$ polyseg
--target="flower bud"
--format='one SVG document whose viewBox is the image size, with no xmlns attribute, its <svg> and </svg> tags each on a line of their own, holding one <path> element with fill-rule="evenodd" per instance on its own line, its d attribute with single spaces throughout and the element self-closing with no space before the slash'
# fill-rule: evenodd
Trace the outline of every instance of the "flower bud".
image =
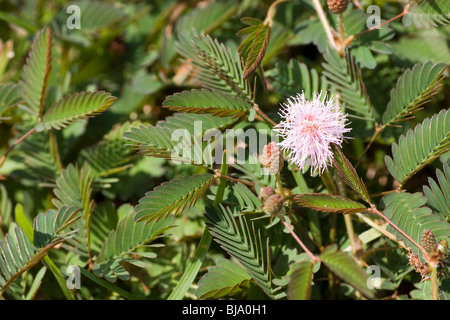
<svg viewBox="0 0 450 320">
<path fill-rule="evenodd" d="M 273 215 L 278 213 L 282 210 L 283 204 L 284 201 L 282 196 L 278 194 L 273 194 L 268 197 L 264 204 L 264 211 L 266 214 Z"/>
<path fill-rule="evenodd" d="M 260 198 L 263 203 L 267 200 L 268 197 L 274 194 L 275 194 L 275 190 L 271 187 L 269 186 L 267 187 L 261 188 L 260 193 Z"/>
<path fill-rule="evenodd" d="M 421 239 L 421 243 L 423 247 L 427 253 L 431 254 L 435 248 L 436 244 L 436 238 L 432 231 L 427 229 L 422 232 Z"/>
<path fill-rule="evenodd" d="M 274 142 L 270 142 L 270 143 L 264 146 L 262 155 L 260 157 L 261 164 L 271 173 L 277 173 L 282 170 L 284 158 L 281 151 L 278 145 Z"/>
<path fill-rule="evenodd" d="M 342 13 L 347 9 L 348 5 L 348 0 L 328 0 L 327 2 L 329 10 L 336 14 L 340 14 Z"/>
</svg>

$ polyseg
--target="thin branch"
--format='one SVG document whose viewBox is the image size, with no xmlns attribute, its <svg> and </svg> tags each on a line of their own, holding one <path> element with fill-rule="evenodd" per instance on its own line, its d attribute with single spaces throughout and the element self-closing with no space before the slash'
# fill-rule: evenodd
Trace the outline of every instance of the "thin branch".
<svg viewBox="0 0 450 320">
<path fill-rule="evenodd" d="M 321 22 L 331 47 L 338 51 L 334 39 L 332 29 L 326 17 L 325 13 L 319 0 L 312 0 L 313 4 Z"/>
<path fill-rule="evenodd" d="M 279 215 L 279 217 L 281 221 L 286 228 L 291 234 L 296 241 L 300 246 L 308 255 L 312 261 L 313 262 L 319 261 L 320 259 L 311 252 L 301 240 L 293 230 L 289 224 L 287 223 L 282 215 Z"/>
<path fill-rule="evenodd" d="M 36 131 L 35 127 L 33 127 L 33 128 L 20 138 L 18 139 L 8 148 L 0 159 L 0 169 L 4 163 L 5 162 L 8 155 L 15 147 L 33 133 Z M 0 180 L 3 179 L 4 179 L 0 173 Z"/>
<path fill-rule="evenodd" d="M 265 120 L 267 121 L 274 126 L 278 124 L 271 119 L 263 112 L 261 110 L 257 104 L 256 103 L 253 107 L 254 109 L 257 113 L 259 115 Z"/>
<path fill-rule="evenodd" d="M 429 259 L 429 256 L 425 249 L 408 235 L 402 230 L 394 223 L 388 218 L 384 215 L 372 204 L 370 209 L 368 209 L 368 211 L 376 214 L 386 221 L 387 222 L 395 229 L 407 239 L 421 251 L 424 256 L 425 259 L 428 263 Z"/>
</svg>

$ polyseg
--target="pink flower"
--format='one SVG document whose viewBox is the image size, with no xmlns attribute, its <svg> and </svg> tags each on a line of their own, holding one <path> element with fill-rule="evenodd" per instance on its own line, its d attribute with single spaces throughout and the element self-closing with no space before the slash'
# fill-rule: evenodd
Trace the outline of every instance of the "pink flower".
<svg viewBox="0 0 450 320">
<path fill-rule="evenodd" d="M 306 164 L 311 165 L 311 172 L 318 170 L 319 175 L 324 171 L 327 166 L 328 161 L 334 157 L 331 148 L 331 143 L 340 146 L 344 138 L 344 133 L 348 132 L 352 129 L 346 128 L 346 115 L 341 112 L 339 104 L 335 102 L 334 97 L 327 100 L 326 93 L 321 101 L 322 92 L 319 94 L 315 93 L 312 101 L 307 101 L 303 93 L 288 99 L 288 104 L 284 104 L 284 108 L 281 109 L 280 114 L 285 120 L 276 125 L 274 129 L 285 139 L 279 143 L 280 148 L 288 153 L 287 160 L 295 164 L 302 170 Z"/>
</svg>

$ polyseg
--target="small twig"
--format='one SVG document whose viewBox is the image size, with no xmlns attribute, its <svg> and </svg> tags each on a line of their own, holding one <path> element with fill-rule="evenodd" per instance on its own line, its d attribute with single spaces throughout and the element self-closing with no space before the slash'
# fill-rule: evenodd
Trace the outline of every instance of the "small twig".
<svg viewBox="0 0 450 320">
<path fill-rule="evenodd" d="M 264 119 L 274 126 L 275 126 L 278 124 L 271 119 L 263 112 L 261 110 L 257 104 L 256 103 L 253 107 L 254 109 L 257 113 L 259 115 Z"/>
<path fill-rule="evenodd" d="M 285 221 L 283 216 L 281 215 L 279 215 L 279 217 L 281 221 L 286 228 L 291 234 L 296 241 L 300 246 L 308 255 L 312 261 L 313 263 L 320 260 L 320 258 L 314 255 L 306 246 L 297 235 L 293 230 L 289 224 Z"/>
<path fill-rule="evenodd" d="M 331 47 L 338 51 L 334 39 L 332 29 L 326 17 L 325 13 L 319 0 L 312 0 L 313 4 L 321 22 Z"/>
<path fill-rule="evenodd" d="M 429 256 L 425 249 L 408 235 L 402 230 L 394 223 L 388 218 L 384 215 L 372 204 L 370 209 L 368 209 L 368 211 L 376 214 L 381 217 L 381 218 L 387 222 L 395 229 L 407 239 L 421 251 L 426 261 L 429 261 Z"/>
<path fill-rule="evenodd" d="M 20 143 L 33 133 L 36 131 L 35 127 L 33 127 L 33 128 L 20 138 L 18 139 L 8 148 L 0 159 L 0 168 L 2 167 L 9 153 Z M 2 179 L 2 175 L 0 173 L 0 179 Z"/>
<path fill-rule="evenodd" d="M 379 133 L 383 131 L 384 130 L 386 126 L 381 126 L 376 123 L 375 124 L 375 131 L 369 143 L 359 158 L 356 164 L 355 163 L 355 168 L 357 168 L 362 160 L 364 156 L 367 152 L 371 146 L 374 142 Z"/>
<path fill-rule="evenodd" d="M 255 184 L 247 181 L 242 180 L 225 175 L 222 175 L 217 169 L 215 173 L 218 178 L 222 178 L 236 182 L 240 183 L 253 187 L 255 186 Z"/>
</svg>

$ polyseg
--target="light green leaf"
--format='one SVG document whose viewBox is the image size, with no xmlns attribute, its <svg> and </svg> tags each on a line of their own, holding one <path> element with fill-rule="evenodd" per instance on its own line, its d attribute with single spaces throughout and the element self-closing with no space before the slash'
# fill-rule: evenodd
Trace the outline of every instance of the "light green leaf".
<svg viewBox="0 0 450 320">
<path fill-rule="evenodd" d="M 424 186 L 423 189 L 424 193 L 427 198 L 429 204 L 435 213 L 437 213 L 449 221 L 450 213 L 450 167 L 449 163 L 443 163 L 443 171 L 438 169 L 436 172 L 437 181 L 433 180 L 432 178 L 428 177 L 429 186 Z"/>
<path fill-rule="evenodd" d="M 162 105 L 170 110 L 184 112 L 201 114 L 206 113 L 210 113 L 216 116 L 226 116 L 235 115 L 246 111 L 253 107 L 253 104 L 236 96 L 228 94 L 215 90 L 205 90 L 207 89 L 197 90 L 196 89 L 189 91 L 184 91 L 167 97 Z"/>
<path fill-rule="evenodd" d="M 127 270 L 119 264 L 122 262 L 129 262 L 136 265 L 135 259 L 130 257 L 130 255 L 137 252 L 151 242 L 160 237 L 162 233 L 171 228 L 174 222 L 174 218 L 164 219 L 157 221 L 152 221 L 147 223 L 143 221 L 138 222 L 134 221 L 134 213 L 132 210 L 127 216 L 119 220 L 116 229 L 111 231 L 108 237 L 104 243 L 94 266 L 93 271 L 97 276 L 102 277 L 111 282 L 115 282 L 118 278 L 124 280 L 128 280 L 130 276 Z"/>
<path fill-rule="evenodd" d="M 207 273 L 201 278 L 198 284 L 198 288 L 195 295 L 201 299 L 206 299 L 211 298 L 215 299 L 234 295 L 248 288 L 252 283 L 251 278 L 243 267 L 227 259 L 222 258 L 217 261 L 215 266 L 209 268 Z"/>
<path fill-rule="evenodd" d="M 420 123 L 413 129 L 408 130 L 405 135 L 400 136 L 398 143 L 392 144 L 392 156 L 385 156 L 385 162 L 389 171 L 394 178 L 399 182 L 401 187 L 415 174 L 450 149 L 450 110 L 442 110 L 431 118 L 427 118 Z"/>
<path fill-rule="evenodd" d="M 428 60 L 425 64 L 417 64 L 411 69 L 407 69 L 403 75 L 398 79 L 396 87 L 392 89 L 390 101 L 384 114 L 382 119 L 384 124 L 391 124 L 397 121 L 399 121 L 409 116 L 421 106 L 427 102 L 437 91 L 441 84 L 442 80 L 442 74 L 445 69 L 445 63 L 435 64 Z"/>
<path fill-rule="evenodd" d="M 209 187 L 215 176 L 208 173 L 207 174 L 195 175 L 169 181 L 162 184 L 146 194 L 139 202 L 135 209 L 136 213 L 135 217 L 135 221 L 145 220 L 150 221 L 156 219 L 166 218 L 171 214 L 176 215 L 193 206 L 203 195 Z"/>
<path fill-rule="evenodd" d="M 420 245 L 422 232 L 427 229 L 431 230 L 438 240 L 445 240 L 450 241 L 450 224 L 443 220 L 441 216 L 434 214 L 430 208 L 424 206 L 428 199 L 421 193 L 414 193 L 414 194 L 403 192 L 392 193 L 383 197 L 380 202 L 380 207 L 384 210 L 383 214 L 405 233 Z M 403 240 L 406 246 L 411 248 L 412 252 L 416 255 L 421 254 L 421 251 L 395 229 L 389 226 L 388 230 L 396 234 L 399 239 Z"/>
<path fill-rule="evenodd" d="M 103 91 L 95 91 L 93 92 L 81 92 L 68 95 L 53 104 L 45 113 L 42 117 L 40 122 L 36 126 L 36 131 L 41 131 L 53 129 L 58 130 L 80 120 L 100 113 L 111 107 L 116 99 L 115 97 L 108 93 Z"/>
<path fill-rule="evenodd" d="M 51 68 L 52 52 L 52 37 L 51 30 L 47 27 L 38 32 L 35 37 L 28 57 L 25 65 L 22 71 L 21 78 L 19 82 L 20 94 L 28 107 L 27 111 L 39 117 L 42 115 Z"/>
</svg>

